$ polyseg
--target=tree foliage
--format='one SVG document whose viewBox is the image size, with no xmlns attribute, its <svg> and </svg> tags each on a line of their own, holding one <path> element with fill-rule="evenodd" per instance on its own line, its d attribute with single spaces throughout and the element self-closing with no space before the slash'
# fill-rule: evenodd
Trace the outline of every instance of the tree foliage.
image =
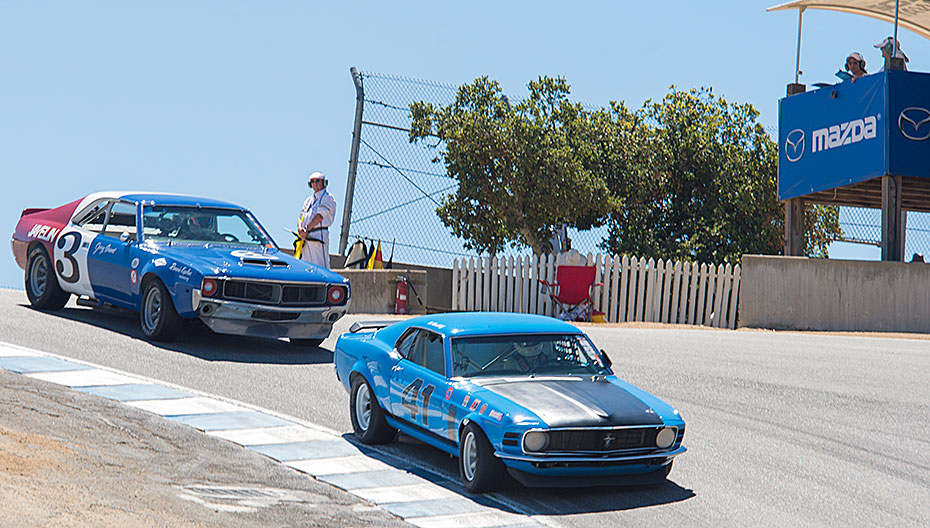
<svg viewBox="0 0 930 528">
<path fill-rule="evenodd" d="M 564 79 L 543 77 L 529 84 L 529 97 L 512 108 L 496 82 L 483 78 L 459 88 L 455 102 L 441 109 L 423 101 L 412 105 L 411 141 L 433 141 L 450 175 L 459 182 L 458 192 L 445 197 L 437 212 L 444 223 L 471 248 L 494 253 L 509 245 L 525 245 L 540 253 L 557 227 L 564 223 L 580 230 L 606 224 L 608 235 L 600 245 L 605 251 L 669 259 L 689 259 L 707 262 L 738 262 L 743 253 L 779 254 L 783 247 L 784 208 L 776 199 L 777 147 L 756 121 L 758 114 L 749 104 L 731 104 L 706 89 L 679 91 L 674 88 L 659 102 L 648 101 L 638 110 L 630 112 L 622 102 L 592 112 L 568 101 L 569 87 Z M 826 256 L 827 246 L 839 232 L 837 208 L 807 205 L 807 255 Z"/>
<path fill-rule="evenodd" d="M 615 205 L 604 180 L 591 164 L 597 157 L 593 137 L 598 129 L 591 113 L 568 100 L 569 87 L 563 79 L 542 78 L 529 84 L 529 98 L 512 107 L 495 81 L 481 78 L 459 88 L 455 102 L 442 109 L 421 101 L 412 105 L 411 141 L 424 141 L 435 135 L 444 145 L 442 157 L 449 175 L 459 182 L 457 193 L 446 196 L 437 211 L 444 224 L 470 248 L 483 252 L 497 252 L 507 246 L 526 245 L 541 253 L 557 228 L 564 223 L 573 228 L 586 229 L 602 224 Z"/>
</svg>

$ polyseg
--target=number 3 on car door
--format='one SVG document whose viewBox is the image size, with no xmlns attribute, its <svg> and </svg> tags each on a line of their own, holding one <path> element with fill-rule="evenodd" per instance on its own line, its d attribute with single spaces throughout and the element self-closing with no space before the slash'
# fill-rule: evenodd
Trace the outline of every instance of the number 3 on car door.
<svg viewBox="0 0 930 528">
<path fill-rule="evenodd" d="M 88 273 L 87 260 L 89 246 L 94 236 L 75 226 L 68 226 L 61 232 L 54 245 L 54 265 L 63 290 L 80 295 L 86 295 L 93 298 L 94 294 Z"/>
</svg>

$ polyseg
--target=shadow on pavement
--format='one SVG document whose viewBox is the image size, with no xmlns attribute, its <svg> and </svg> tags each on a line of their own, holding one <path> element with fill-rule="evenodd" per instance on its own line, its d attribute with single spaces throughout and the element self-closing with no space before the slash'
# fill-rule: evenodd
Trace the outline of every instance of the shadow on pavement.
<svg viewBox="0 0 930 528">
<path fill-rule="evenodd" d="M 218 334 L 211 331 L 198 320 L 187 321 L 176 340 L 169 342 L 152 342 L 143 338 L 138 314 L 117 309 L 70 307 L 57 311 L 39 311 L 28 304 L 18 304 L 22 308 L 108 330 L 135 339 L 146 342 L 155 347 L 185 354 L 208 361 L 220 361 L 246 363 L 307 365 L 332 363 L 332 351 L 323 348 L 295 345 L 285 341 L 252 337 Z"/>
<path fill-rule="evenodd" d="M 477 495 L 471 495 L 464 488 L 459 478 L 457 459 L 408 436 L 401 434 L 393 443 L 377 446 L 370 446 L 360 443 L 353 434 L 347 433 L 342 435 L 344 439 L 360 448 L 366 455 L 404 471 L 408 471 L 475 502 L 501 511 L 529 515 L 551 516 L 631 510 L 676 503 L 696 497 L 694 490 L 683 488 L 670 479 L 660 486 L 642 487 L 626 487 L 622 486 L 577 488 L 526 488 L 509 477 L 500 492 Z M 674 469 L 669 477 L 674 478 Z"/>
</svg>

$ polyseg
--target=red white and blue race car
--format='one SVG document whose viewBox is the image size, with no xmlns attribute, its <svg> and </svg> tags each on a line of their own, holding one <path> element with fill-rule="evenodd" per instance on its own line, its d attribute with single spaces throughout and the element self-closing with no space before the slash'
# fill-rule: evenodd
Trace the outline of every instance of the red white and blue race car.
<svg viewBox="0 0 930 528">
<path fill-rule="evenodd" d="M 82 305 L 109 305 L 139 312 L 143 335 L 156 341 L 174 338 L 184 319 L 199 319 L 217 333 L 279 338 L 286 337 L 295 342 L 317 346 L 330 334 L 333 323 L 347 312 L 350 296 L 349 281 L 338 274 L 292 257 L 281 251 L 255 217 L 243 207 L 218 200 L 179 195 L 130 192 L 99 192 L 54 209 L 24 209 L 11 240 L 16 261 L 25 271 L 25 287 L 30 303 L 38 309 L 55 310 L 63 308 L 73 293 Z"/>
</svg>

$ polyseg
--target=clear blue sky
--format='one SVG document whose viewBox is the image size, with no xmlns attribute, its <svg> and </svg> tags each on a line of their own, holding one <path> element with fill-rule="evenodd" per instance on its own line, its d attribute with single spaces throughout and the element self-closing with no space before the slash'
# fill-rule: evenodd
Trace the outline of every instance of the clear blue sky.
<svg viewBox="0 0 930 528">
<path fill-rule="evenodd" d="M 620 99 L 635 107 L 648 98 L 660 99 L 672 84 L 682 88 L 708 86 L 732 101 L 753 103 L 767 128 L 775 129 L 778 99 L 794 76 L 797 12 L 765 13 L 765 8 L 779 1 L 581 2 L 457 2 L 161 1 L 0 1 L 0 178 L 0 223 L 11 232 L 23 207 L 55 207 L 94 191 L 109 189 L 152 190 L 212 196 L 249 206 L 282 245 L 307 192 L 306 177 L 311 170 L 323 170 L 342 209 L 355 101 L 348 67 L 458 85 L 483 75 L 498 80 L 509 94 L 523 95 L 527 81 L 542 75 L 564 75 L 572 85 L 575 99 L 594 106 Z M 892 32 L 890 24 L 838 13 L 808 11 L 803 19 L 802 82 L 830 81 L 850 51 L 861 51 L 873 72 L 880 68 L 880 54 L 871 46 Z M 903 30 L 899 36 L 913 70 L 930 71 L 930 41 Z M 0 260 L 0 286 L 22 287 L 22 274 L 9 253 Z M 837 246 L 834 257 L 878 258 L 874 248 Z M 338 247 L 338 229 L 333 229 L 331 243 Z"/>
</svg>

